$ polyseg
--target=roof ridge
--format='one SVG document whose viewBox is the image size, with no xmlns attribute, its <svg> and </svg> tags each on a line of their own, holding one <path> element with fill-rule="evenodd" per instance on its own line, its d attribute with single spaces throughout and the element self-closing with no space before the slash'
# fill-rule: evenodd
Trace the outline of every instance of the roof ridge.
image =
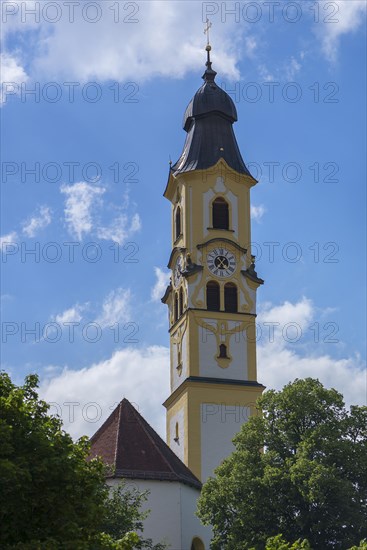
<svg viewBox="0 0 367 550">
<path fill-rule="evenodd" d="M 156 439 L 157 435 L 158 437 L 163 444 L 173 453 L 174 457 L 178 458 L 177 456 L 170 448 L 167 444 L 152 427 L 139 412 L 135 410 L 136 412 L 143 422 L 143 428 L 154 445 L 157 449 L 159 453 L 162 457 L 165 463 L 168 465 L 169 471 L 175 473 L 174 470 L 169 462 L 166 458 L 161 451 L 161 450 L 156 444 Z M 154 436 L 149 432 L 153 430 Z M 148 426 L 149 430 L 146 429 Z"/>
<path fill-rule="evenodd" d="M 114 456 L 114 460 L 115 464 L 116 464 L 118 449 L 119 445 L 118 447 L 120 433 L 121 413 L 122 403 L 123 399 L 118 405 L 118 419 L 117 424 L 118 428 L 117 431 L 115 449 Z"/>
</svg>

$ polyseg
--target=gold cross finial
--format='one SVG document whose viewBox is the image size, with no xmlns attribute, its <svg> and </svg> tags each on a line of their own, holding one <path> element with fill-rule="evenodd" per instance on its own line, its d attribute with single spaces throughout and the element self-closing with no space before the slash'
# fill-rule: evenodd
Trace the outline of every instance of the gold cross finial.
<svg viewBox="0 0 367 550">
<path fill-rule="evenodd" d="M 207 36 L 207 43 L 208 47 L 210 43 L 209 37 L 210 39 L 209 33 L 210 29 L 212 26 L 212 21 L 211 23 L 207 17 L 206 22 L 206 26 L 204 30 L 204 34 L 208 35 Z"/>
</svg>

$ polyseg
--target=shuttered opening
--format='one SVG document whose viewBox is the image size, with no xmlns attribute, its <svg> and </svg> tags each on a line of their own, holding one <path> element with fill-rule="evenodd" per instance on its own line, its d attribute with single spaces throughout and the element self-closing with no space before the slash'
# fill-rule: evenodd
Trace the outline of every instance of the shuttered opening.
<svg viewBox="0 0 367 550">
<path fill-rule="evenodd" d="M 220 293 L 219 284 L 214 281 L 207 282 L 206 293 L 207 305 L 207 309 L 211 311 L 219 311 L 220 307 Z"/>
<path fill-rule="evenodd" d="M 174 321 L 177 321 L 179 317 L 179 302 L 178 297 L 176 292 L 174 300 Z"/>
<path fill-rule="evenodd" d="M 181 287 L 179 294 L 179 315 L 180 317 L 183 313 L 183 291 Z"/>
<path fill-rule="evenodd" d="M 181 208 L 179 207 L 177 207 L 175 219 L 175 238 L 177 239 L 181 234 Z"/>
<path fill-rule="evenodd" d="M 228 203 L 224 199 L 219 197 L 213 203 L 213 228 L 220 229 L 224 229 L 229 230 L 229 212 Z"/>
<path fill-rule="evenodd" d="M 235 284 L 231 283 L 227 283 L 225 286 L 224 291 L 225 311 L 228 312 L 237 312 L 238 305 L 237 302 L 237 288 Z"/>
</svg>

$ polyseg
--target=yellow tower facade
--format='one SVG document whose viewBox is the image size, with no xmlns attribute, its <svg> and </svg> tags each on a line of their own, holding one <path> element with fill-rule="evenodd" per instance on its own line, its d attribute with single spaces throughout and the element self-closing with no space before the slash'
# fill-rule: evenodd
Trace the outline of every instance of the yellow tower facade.
<svg viewBox="0 0 367 550">
<path fill-rule="evenodd" d="M 171 281 L 162 300 L 168 307 L 169 313 L 171 394 L 164 404 L 167 410 L 167 443 L 198 478 L 204 481 L 233 449 L 232 439 L 242 425 L 254 411 L 255 402 L 265 387 L 257 382 L 256 355 L 256 291 L 263 282 L 257 275 L 250 249 L 251 238 L 250 215 L 250 190 L 257 182 L 250 174 L 241 156 L 232 127 L 238 116 L 232 99 L 216 84 L 208 47 L 208 56 L 203 84 L 189 104 L 185 112 L 183 126 L 188 135 L 180 158 L 171 168 L 164 196 L 172 203 L 172 250 L 168 265 L 172 272 Z"/>
</svg>

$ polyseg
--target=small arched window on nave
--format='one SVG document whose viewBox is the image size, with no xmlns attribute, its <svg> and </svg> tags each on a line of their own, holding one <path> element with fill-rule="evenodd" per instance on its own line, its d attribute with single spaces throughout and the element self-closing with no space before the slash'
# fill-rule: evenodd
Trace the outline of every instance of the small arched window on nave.
<svg viewBox="0 0 367 550">
<path fill-rule="evenodd" d="M 205 548 L 204 544 L 200 538 L 199 537 L 195 537 L 192 542 L 190 550 L 205 550 Z"/>
</svg>

